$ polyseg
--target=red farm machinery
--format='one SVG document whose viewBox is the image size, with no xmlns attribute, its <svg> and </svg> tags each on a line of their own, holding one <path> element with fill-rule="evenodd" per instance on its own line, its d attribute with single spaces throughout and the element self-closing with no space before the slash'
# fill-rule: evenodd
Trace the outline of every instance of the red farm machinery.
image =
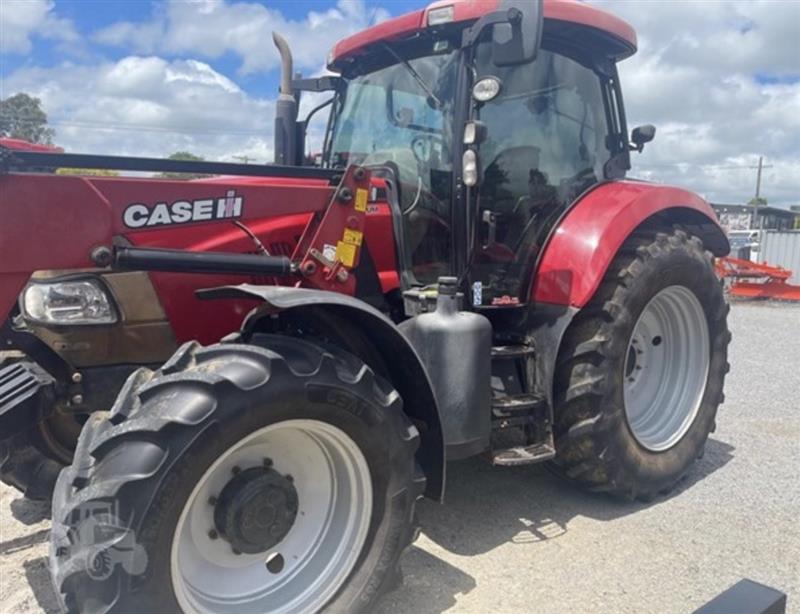
<svg viewBox="0 0 800 614">
<path fill-rule="evenodd" d="M 276 165 L 246 165 L 4 150 L 0 183 L 0 301 L 3 348 L 13 350 L 0 374 L 3 479 L 42 496 L 54 487 L 51 565 L 56 590 L 68 611 L 300 612 L 367 611 L 395 581 L 400 555 L 414 538 L 417 497 L 444 497 L 446 460 L 482 455 L 498 467 L 547 462 L 560 474 L 587 489 L 642 500 L 667 492 L 687 473 L 713 429 L 727 371 L 728 309 L 713 263 L 730 248 L 709 204 L 687 190 L 626 179 L 631 155 L 655 136 L 652 125 L 627 130 L 617 64 L 637 50 L 632 27 L 602 10 L 574 0 L 457 2 L 446 0 L 375 26 L 336 44 L 328 62 L 334 76 L 293 80 L 289 46 L 278 37 L 284 71 L 276 113 Z M 302 91 L 330 93 L 330 116 L 320 166 L 304 166 L 305 121 L 296 116 Z M 216 177 L 196 181 L 56 175 L 41 170 L 59 167 L 210 174 Z"/>
<path fill-rule="evenodd" d="M 767 299 L 791 301 L 800 301 L 800 286 L 789 283 L 794 273 L 782 267 L 731 257 L 725 257 L 717 260 L 716 266 L 719 277 L 728 282 L 727 289 L 732 298 L 745 299 Z"/>
</svg>

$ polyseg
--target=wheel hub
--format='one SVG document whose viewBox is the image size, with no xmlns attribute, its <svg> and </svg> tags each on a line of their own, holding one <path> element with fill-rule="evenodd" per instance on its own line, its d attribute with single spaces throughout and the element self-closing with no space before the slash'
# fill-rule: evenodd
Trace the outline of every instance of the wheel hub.
<svg viewBox="0 0 800 614">
<path fill-rule="evenodd" d="M 704 392 L 709 368 L 710 354 L 709 330 L 703 307 L 693 292 L 684 286 L 675 285 L 666 287 L 654 296 L 642 311 L 635 325 L 629 342 L 623 374 L 623 387 L 626 417 L 632 433 L 641 446 L 652 452 L 662 452 L 677 444 L 687 432 L 698 413 Z"/>
<path fill-rule="evenodd" d="M 298 497 L 297 492 L 291 480 L 272 469 L 264 467 L 254 467 L 239 472 L 227 483 L 220 494 L 214 509 L 214 520 L 218 533 L 231 543 L 233 549 L 242 553 L 251 554 L 266 552 L 282 541 L 293 526 L 298 510 Z"/>
</svg>

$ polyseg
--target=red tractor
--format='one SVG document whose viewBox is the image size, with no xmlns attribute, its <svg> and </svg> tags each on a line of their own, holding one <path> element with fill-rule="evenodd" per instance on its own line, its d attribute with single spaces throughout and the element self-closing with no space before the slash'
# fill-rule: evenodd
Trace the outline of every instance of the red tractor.
<svg viewBox="0 0 800 614">
<path fill-rule="evenodd" d="M 727 365 L 727 307 L 712 261 L 728 252 L 728 242 L 707 202 L 686 190 L 624 179 L 631 154 L 655 136 L 652 125 L 627 130 L 616 64 L 636 51 L 636 35 L 628 24 L 587 4 L 570 0 L 459 2 L 446 0 L 371 28 L 337 44 L 328 63 L 337 76 L 293 80 L 289 47 L 278 37 L 284 63 L 276 123 L 276 165 L 260 166 L 34 153 L 9 155 L 0 181 L 4 218 L 0 233 L 0 308 L 10 313 L 22 292 L 20 321 L 75 315 L 94 320 L 119 314 L 114 292 L 91 272 L 70 290 L 49 288 L 34 272 L 84 269 L 133 276 L 143 308 L 159 299 L 177 339 L 196 336 L 209 346 L 189 340 L 160 369 L 139 368 L 128 377 L 110 411 L 89 412 L 70 465 L 60 473 L 54 492 L 51 562 L 56 590 L 69 611 L 299 612 L 366 611 L 394 584 L 400 555 L 415 537 L 415 500 L 444 497 L 446 460 L 482 455 L 501 467 L 548 461 L 561 475 L 590 490 L 645 500 L 671 490 L 702 453 L 720 404 Z M 37 423 L 47 419 L 63 384 L 39 364 L 24 359 L 0 371 L 0 417 Z M 300 91 L 330 92 L 330 117 L 320 167 L 303 166 L 305 123 L 296 118 Z M 27 166 L 61 166 L 222 174 L 213 180 L 195 182 L 58 176 L 23 172 Z M 239 331 L 213 342 L 245 305 L 249 309 Z M 124 565 L 120 556 L 142 545 L 147 562 Z M 145 347 L 135 331 L 107 343 Z M 225 280 L 232 275 L 250 279 L 240 286 Z"/>
</svg>

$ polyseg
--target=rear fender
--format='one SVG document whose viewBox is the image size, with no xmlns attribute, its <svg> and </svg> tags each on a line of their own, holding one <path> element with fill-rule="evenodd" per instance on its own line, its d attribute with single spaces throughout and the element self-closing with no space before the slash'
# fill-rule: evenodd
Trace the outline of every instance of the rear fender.
<svg viewBox="0 0 800 614">
<path fill-rule="evenodd" d="M 552 232 L 543 250 L 531 284 L 530 298 L 533 302 L 582 308 L 591 299 L 620 247 L 635 230 L 645 224 L 671 229 L 677 223 L 702 239 L 706 248 L 716 256 L 726 255 L 730 248 L 726 237 L 710 205 L 696 194 L 678 188 L 633 181 L 617 181 L 598 185 L 573 206 Z"/>
<path fill-rule="evenodd" d="M 228 286 L 197 292 L 200 299 L 258 299 L 265 303 L 249 314 L 242 326 L 242 334 L 246 339 L 258 331 L 280 332 L 293 327 L 333 342 L 361 358 L 379 374 L 391 382 L 403 398 L 404 410 L 420 431 L 421 445 L 416 455 L 427 477 L 425 496 L 439 500 L 443 497 L 445 476 L 444 441 L 439 411 L 428 375 L 417 353 L 391 320 L 362 300 L 339 293 L 310 289 L 242 284 L 238 286 Z"/>
</svg>

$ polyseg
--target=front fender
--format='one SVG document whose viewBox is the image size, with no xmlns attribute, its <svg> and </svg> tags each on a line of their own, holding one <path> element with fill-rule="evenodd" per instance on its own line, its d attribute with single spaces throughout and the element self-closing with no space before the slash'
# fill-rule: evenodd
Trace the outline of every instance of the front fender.
<svg viewBox="0 0 800 614">
<path fill-rule="evenodd" d="M 569 211 L 552 232 L 544 248 L 533 278 L 530 297 L 532 301 L 581 308 L 590 300 L 619 249 L 632 232 L 646 222 L 653 221 L 666 228 L 679 224 L 702 239 L 707 249 L 717 256 L 726 255 L 731 248 L 711 206 L 696 194 L 679 188 L 627 180 L 601 184 L 581 198 Z"/>
<path fill-rule="evenodd" d="M 226 286 L 196 292 L 200 299 L 236 298 L 257 298 L 265 303 L 248 314 L 242 326 L 242 332 L 246 337 L 266 319 L 276 316 L 293 315 L 335 328 L 334 333 L 350 346 L 342 349 L 351 350 L 358 347 L 356 337 L 361 337 L 380 357 L 381 369 L 403 398 L 404 410 L 420 429 L 421 444 L 416 456 L 427 477 L 425 496 L 439 500 L 443 497 L 445 480 L 445 451 L 442 424 L 432 385 L 420 358 L 409 342 L 390 319 L 368 304 L 351 296 L 327 291 L 288 287 L 244 285 Z M 330 319 L 320 317 L 321 313 L 329 315 Z"/>
</svg>

